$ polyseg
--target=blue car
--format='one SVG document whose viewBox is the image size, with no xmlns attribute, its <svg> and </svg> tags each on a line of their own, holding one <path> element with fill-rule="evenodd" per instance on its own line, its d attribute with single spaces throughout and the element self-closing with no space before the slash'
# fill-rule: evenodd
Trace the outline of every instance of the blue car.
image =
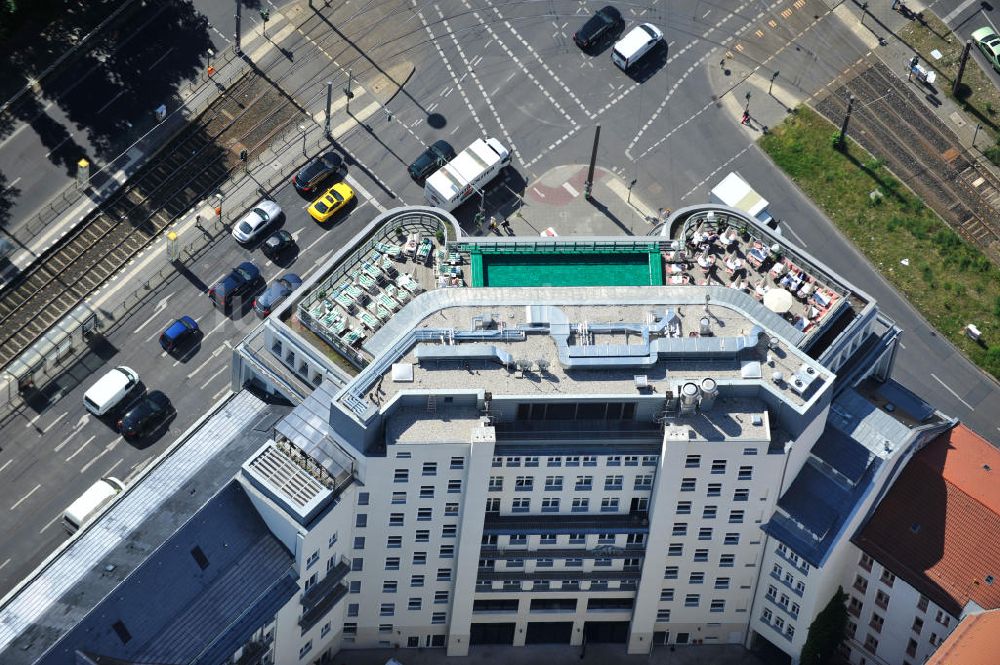
<svg viewBox="0 0 1000 665">
<path fill-rule="evenodd" d="M 188 316 L 182 316 L 165 329 L 159 339 L 160 346 L 169 354 L 187 342 L 193 336 L 197 334 L 199 330 L 197 322 L 192 318 Z"/>
<path fill-rule="evenodd" d="M 295 290 L 301 286 L 302 280 L 299 276 L 293 273 L 288 273 L 277 279 L 260 295 L 255 299 L 253 304 L 255 312 L 262 318 L 266 317 L 275 309 Z"/>
<path fill-rule="evenodd" d="M 263 281 L 259 268 L 252 262 L 243 262 L 225 277 L 211 287 L 207 293 L 214 304 L 226 311 L 230 309 L 234 297 L 244 295 L 251 292 L 258 287 Z"/>
</svg>

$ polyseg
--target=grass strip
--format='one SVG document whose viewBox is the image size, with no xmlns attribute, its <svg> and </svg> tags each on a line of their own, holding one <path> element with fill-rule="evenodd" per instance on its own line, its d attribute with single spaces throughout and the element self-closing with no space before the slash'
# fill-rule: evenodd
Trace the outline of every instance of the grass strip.
<svg viewBox="0 0 1000 665">
<path fill-rule="evenodd" d="M 947 337 L 978 366 L 1000 379 L 1000 271 L 976 248 L 963 240 L 934 212 L 859 145 L 851 141 L 843 152 L 833 147 L 837 128 L 809 108 L 802 107 L 760 140 L 759 145 L 863 253 L 939 332 Z M 975 343 L 962 332 L 970 322 L 982 331 L 982 342 Z"/>
</svg>

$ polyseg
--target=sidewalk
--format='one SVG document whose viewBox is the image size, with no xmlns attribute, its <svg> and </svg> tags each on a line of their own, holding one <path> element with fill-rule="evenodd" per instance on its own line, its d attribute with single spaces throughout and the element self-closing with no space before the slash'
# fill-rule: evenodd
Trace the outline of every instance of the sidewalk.
<svg viewBox="0 0 1000 665">
<path fill-rule="evenodd" d="M 591 236 L 630 235 L 647 235 L 659 221 L 661 215 L 656 207 L 639 199 L 637 194 L 630 195 L 628 183 L 610 170 L 596 167 L 591 200 L 587 200 L 584 195 L 588 164 L 557 166 L 527 185 L 521 207 L 507 215 L 511 235 L 526 236 L 538 236 L 550 229 L 560 236 L 576 235 Z M 501 227 L 496 234 L 508 235 Z M 484 228 L 482 233 L 490 233 L 489 228 Z"/>
</svg>

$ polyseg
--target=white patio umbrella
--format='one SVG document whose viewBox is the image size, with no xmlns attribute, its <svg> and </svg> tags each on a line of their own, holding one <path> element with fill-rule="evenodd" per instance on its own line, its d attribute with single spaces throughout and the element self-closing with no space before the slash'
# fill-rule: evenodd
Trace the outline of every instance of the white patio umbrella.
<svg viewBox="0 0 1000 665">
<path fill-rule="evenodd" d="M 795 302 L 793 294 L 789 291 L 783 288 L 772 288 L 765 293 L 763 297 L 763 303 L 767 308 L 776 313 L 781 314 L 788 312 Z"/>
</svg>

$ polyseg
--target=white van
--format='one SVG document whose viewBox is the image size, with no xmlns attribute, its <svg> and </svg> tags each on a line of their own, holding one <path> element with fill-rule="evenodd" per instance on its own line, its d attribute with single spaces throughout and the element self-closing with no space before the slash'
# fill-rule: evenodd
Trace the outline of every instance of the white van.
<svg viewBox="0 0 1000 665">
<path fill-rule="evenodd" d="M 67 508 L 63 515 L 63 525 L 71 535 L 78 530 L 114 497 L 125 489 L 124 484 L 111 476 L 97 481 Z"/>
<path fill-rule="evenodd" d="M 643 23 L 629 31 L 623 38 L 616 42 L 612 51 L 612 59 L 615 65 L 624 71 L 631 69 L 636 63 L 656 46 L 663 38 L 662 32 L 655 26 L 649 23 Z"/>
<path fill-rule="evenodd" d="M 95 415 L 101 416 L 106 414 L 128 396 L 139 383 L 139 374 L 126 366 L 119 366 L 109 371 L 90 388 L 86 392 L 83 399 L 86 408 Z"/>
</svg>

